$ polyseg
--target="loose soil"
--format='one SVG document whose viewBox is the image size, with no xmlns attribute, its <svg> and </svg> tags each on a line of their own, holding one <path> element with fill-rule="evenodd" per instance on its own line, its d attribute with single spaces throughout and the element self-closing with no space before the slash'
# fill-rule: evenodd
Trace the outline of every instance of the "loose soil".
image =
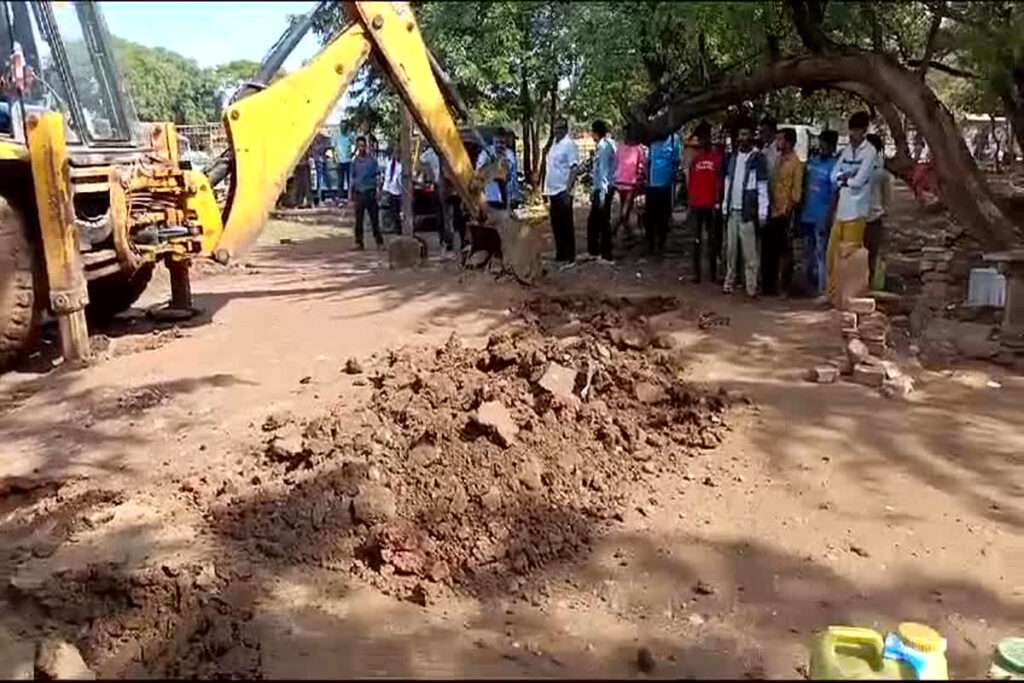
<svg viewBox="0 0 1024 683">
<path fill-rule="evenodd" d="M 888 400 L 864 386 L 808 384 L 804 371 L 839 350 L 839 332 L 829 314 L 797 301 L 743 302 L 705 286 L 679 284 L 690 258 L 625 259 L 615 267 L 586 263 L 528 290 L 493 274 L 464 272 L 436 259 L 419 271 L 389 272 L 385 254 L 349 252 L 350 229 L 274 222 L 245 268 L 196 268 L 193 287 L 202 316 L 182 324 L 157 323 L 136 312 L 99 331 L 100 358 L 84 371 L 54 366 L 45 348 L 20 371 L 0 377 L 0 578 L 4 583 L 2 625 L 28 639 L 58 636 L 73 642 L 99 676 L 337 677 L 341 676 L 786 677 L 806 675 L 812 632 L 835 622 L 890 629 L 905 618 L 929 622 L 947 636 L 953 676 L 983 676 L 993 643 L 1017 629 L 1024 614 L 1020 412 L 1024 381 L 998 366 L 962 362 L 933 370 L 901 360 L 918 385 L 910 400 Z M 143 304 L 167 299 L 164 274 Z"/>
</svg>

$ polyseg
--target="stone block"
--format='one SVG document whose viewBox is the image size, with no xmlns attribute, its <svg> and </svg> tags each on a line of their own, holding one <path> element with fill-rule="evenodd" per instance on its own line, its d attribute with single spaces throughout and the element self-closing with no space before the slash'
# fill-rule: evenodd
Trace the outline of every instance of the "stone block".
<svg viewBox="0 0 1024 683">
<path fill-rule="evenodd" d="M 388 244 L 389 267 L 393 269 L 403 269 L 419 267 L 426 261 L 427 253 L 426 243 L 419 238 L 407 236 L 400 236 L 391 240 Z"/>
<path fill-rule="evenodd" d="M 839 373 L 839 368 L 833 365 L 819 365 L 810 370 L 809 375 L 812 381 L 821 384 L 828 384 L 833 383 L 837 380 Z"/>
<path fill-rule="evenodd" d="M 943 281 L 944 282 L 926 282 L 923 284 L 921 292 L 922 296 L 928 299 L 933 299 L 944 300 L 947 295 L 947 283 Z"/>
<path fill-rule="evenodd" d="M 875 312 L 876 308 L 876 304 L 874 299 L 870 297 L 850 297 L 846 303 L 846 310 L 856 314 L 869 314 Z"/>
<path fill-rule="evenodd" d="M 898 376 L 900 377 L 885 380 L 882 385 L 881 390 L 882 395 L 888 398 L 905 398 L 912 392 L 914 387 L 912 379 L 904 375 Z"/>
<path fill-rule="evenodd" d="M 949 281 L 949 276 L 947 272 L 932 271 L 922 273 L 921 280 L 925 283 L 940 282 L 944 283 Z"/>
<path fill-rule="evenodd" d="M 858 326 L 858 317 L 856 313 L 849 311 L 840 311 L 840 317 L 841 329 L 856 329 Z"/>
<path fill-rule="evenodd" d="M 852 339 L 847 342 L 846 346 L 847 356 L 852 363 L 856 365 L 864 362 L 869 354 L 869 350 L 866 344 L 859 339 Z"/>
<path fill-rule="evenodd" d="M 885 380 L 885 369 L 879 366 L 863 363 L 859 363 L 854 366 L 853 377 L 853 382 L 874 388 L 881 388 Z"/>
<path fill-rule="evenodd" d="M 886 342 L 869 341 L 865 343 L 870 354 L 879 358 L 883 358 L 888 355 L 888 348 Z"/>
</svg>

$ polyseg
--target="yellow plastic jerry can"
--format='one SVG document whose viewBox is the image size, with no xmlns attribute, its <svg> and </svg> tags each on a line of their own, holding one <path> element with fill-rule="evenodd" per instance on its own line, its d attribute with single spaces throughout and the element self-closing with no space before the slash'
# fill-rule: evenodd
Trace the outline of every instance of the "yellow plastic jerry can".
<svg viewBox="0 0 1024 683">
<path fill-rule="evenodd" d="M 811 679 L 816 680 L 855 680 L 859 679 L 918 680 L 914 668 L 908 663 L 884 657 L 885 640 L 879 632 L 868 628 L 845 626 L 831 626 L 815 637 L 811 660 Z M 947 680 L 948 676 L 945 654 L 945 640 L 934 630 L 922 624 L 907 622 L 900 624 L 897 632 L 899 639 L 904 645 L 914 649 L 927 663 L 926 678 L 934 680 Z"/>
</svg>

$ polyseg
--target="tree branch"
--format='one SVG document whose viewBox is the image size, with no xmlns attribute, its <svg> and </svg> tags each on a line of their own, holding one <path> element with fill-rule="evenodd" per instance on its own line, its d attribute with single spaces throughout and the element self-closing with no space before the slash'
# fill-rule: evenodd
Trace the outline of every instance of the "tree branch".
<svg viewBox="0 0 1024 683">
<path fill-rule="evenodd" d="M 941 12 L 937 11 L 933 13 L 925 47 L 924 54 L 917 67 L 917 72 L 920 78 L 924 79 L 928 67 L 934 53 L 936 40 L 938 36 L 943 17 Z M 937 3 L 940 7 L 945 6 L 944 2 Z"/>
<path fill-rule="evenodd" d="M 788 5 L 791 11 L 794 25 L 805 47 L 813 53 L 822 53 L 834 45 L 822 28 L 821 21 L 823 14 L 823 7 L 814 0 L 789 0 Z"/>
<path fill-rule="evenodd" d="M 928 60 L 926 67 L 957 77 L 971 79 L 981 79 L 980 75 L 973 72 L 944 64 L 935 60 Z M 909 67 L 921 69 L 923 64 L 923 60 L 910 59 L 906 62 Z"/>
</svg>

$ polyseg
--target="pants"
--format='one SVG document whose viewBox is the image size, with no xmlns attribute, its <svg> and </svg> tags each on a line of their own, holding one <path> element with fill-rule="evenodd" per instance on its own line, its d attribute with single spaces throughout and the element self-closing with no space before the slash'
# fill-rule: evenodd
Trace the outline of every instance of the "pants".
<svg viewBox="0 0 1024 683">
<path fill-rule="evenodd" d="M 575 259 L 575 236 L 574 232 L 572 199 L 567 190 L 549 197 L 549 210 L 553 236 L 555 244 L 555 261 L 570 262 Z"/>
<path fill-rule="evenodd" d="M 762 234 L 761 247 L 761 255 L 762 293 L 766 295 L 775 295 L 779 293 L 780 278 L 782 293 L 789 293 L 791 288 L 793 268 L 793 247 L 790 233 L 791 215 L 772 217 Z"/>
<path fill-rule="evenodd" d="M 450 216 L 450 222 L 446 226 L 446 232 L 444 238 L 446 247 L 450 249 L 454 248 L 454 237 L 456 233 L 459 238 L 459 248 L 462 249 L 467 245 L 466 234 L 467 223 L 465 214 L 463 210 L 461 198 L 457 195 L 451 195 L 446 200 L 447 207 L 446 216 Z"/>
<path fill-rule="evenodd" d="M 832 227 L 827 248 L 827 293 L 831 298 L 835 294 L 837 286 L 837 269 L 839 246 L 841 242 L 855 243 L 858 247 L 863 246 L 866 223 L 863 219 L 849 221 L 835 221 Z"/>
<path fill-rule="evenodd" d="M 866 223 L 865 246 L 867 247 L 869 256 L 869 286 L 873 287 L 873 283 L 881 250 L 884 240 L 884 229 L 881 218 Z"/>
<path fill-rule="evenodd" d="M 369 215 L 373 234 L 377 245 L 381 244 L 383 240 L 380 229 L 376 196 L 376 189 L 354 192 L 355 232 L 355 243 L 361 248 L 364 244 L 364 230 L 363 217 L 364 209 Z"/>
<path fill-rule="evenodd" d="M 828 243 L 825 224 L 801 223 L 801 230 L 804 242 L 804 270 L 808 294 L 819 295 L 826 289 L 826 248 Z"/>
<path fill-rule="evenodd" d="M 708 255 L 709 275 L 712 282 L 717 281 L 718 264 L 721 248 L 721 224 L 716 218 L 714 209 L 692 209 L 690 213 L 694 216 L 695 226 L 695 234 L 693 248 L 693 259 L 695 279 L 700 283 L 702 275 L 702 252 L 705 241 L 708 245 Z"/>
<path fill-rule="evenodd" d="M 625 188 L 620 186 L 618 189 L 620 200 L 620 211 L 618 221 L 615 229 L 616 233 L 620 227 L 624 227 L 625 235 L 632 235 L 632 231 L 629 225 L 629 221 L 633 211 L 636 192 L 636 188 Z"/>
<path fill-rule="evenodd" d="M 757 294 L 758 273 L 760 261 L 756 230 L 754 221 L 743 221 L 741 210 L 731 210 L 728 216 L 726 241 L 727 261 L 726 265 L 725 286 L 731 289 L 735 283 L 737 264 L 740 249 L 742 249 L 745 269 L 745 284 L 747 293 L 752 297 Z"/>
<path fill-rule="evenodd" d="M 660 253 L 664 251 L 671 215 L 671 186 L 663 187 L 648 187 L 646 194 L 646 220 L 645 229 L 648 247 L 650 253 Z"/>
<path fill-rule="evenodd" d="M 337 166 L 338 180 L 338 189 L 340 197 L 344 197 L 348 194 L 350 175 L 350 170 L 351 166 L 350 162 L 338 162 Z"/>
<path fill-rule="evenodd" d="M 401 208 L 402 200 L 401 195 L 397 195 L 386 192 L 387 200 L 386 209 L 389 225 L 389 230 L 395 234 L 400 234 L 402 229 L 401 220 Z"/>
<path fill-rule="evenodd" d="M 612 198 L 612 192 L 610 188 L 602 202 L 599 191 L 591 192 L 591 207 L 588 219 L 587 234 L 587 245 L 588 253 L 593 256 L 599 256 L 607 260 L 612 260 L 612 247 L 610 214 Z"/>
<path fill-rule="evenodd" d="M 327 170 L 327 158 L 319 157 L 315 159 L 316 187 L 316 197 L 317 203 L 323 200 L 324 192 L 330 190 L 330 179 Z"/>
</svg>

